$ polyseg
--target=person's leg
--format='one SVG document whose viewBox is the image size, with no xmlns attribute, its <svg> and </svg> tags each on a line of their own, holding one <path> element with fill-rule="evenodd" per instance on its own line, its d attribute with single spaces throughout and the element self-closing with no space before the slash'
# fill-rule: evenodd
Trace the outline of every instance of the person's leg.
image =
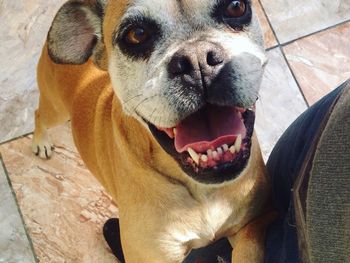
<svg viewBox="0 0 350 263">
<path fill-rule="evenodd" d="M 344 95 L 346 90 L 350 90 L 350 83 L 349 81 L 325 97 L 300 116 L 289 128 L 284 134 L 276 145 L 269 159 L 267 166 L 273 185 L 273 195 L 276 208 L 280 212 L 281 217 L 269 227 L 266 242 L 266 253 L 265 262 L 270 263 L 284 263 L 288 262 L 295 263 L 303 261 L 299 255 L 304 257 L 307 243 L 304 235 L 306 227 L 305 221 L 306 207 L 306 202 L 312 165 L 316 150 L 320 141 L 322 135 L 332 115 L 333 110 L 337 107 L 338 103 Z M 328 157 L 338 156 L 336 152 L 328 152 Z"/>
<path fill-rule="evenodd" d="M 310 177 L 306 199 L 305 227 L 306 244 L 308 256 L 310 262 L 325 263 L 331 262 L 336 263 L 350 262 L 350 84 L 339 99 L 329 119 L 318 144 L 310 171 Z"/>
</svg>

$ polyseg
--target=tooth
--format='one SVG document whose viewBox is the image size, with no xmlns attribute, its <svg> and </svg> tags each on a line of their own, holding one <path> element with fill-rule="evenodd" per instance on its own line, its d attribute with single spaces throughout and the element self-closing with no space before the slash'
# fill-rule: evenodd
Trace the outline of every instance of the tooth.
<svg viewBox="0 0 350 263">
<path fill-rule="evenodd" d="M 188 148 L 188 150 L 187 150 L 189 154 L 194 161 L 198 166 L 199 162 L 199 156 L 192 148 Z"/>
<path fill-rule="evenodd" d="M 241 148 L 242 142 L 242 136 L 240 133 L 237 137 L 234 145 L 236 152 L 239 152 Z"/>
<path fill-rule="evenodd" d="M 176 136 L 177 131 L 175 127 L 173 130 L 174 135 Z"/>
<path fill-rule="evenodd" d="M 225 143 L 222 147 L 225 153 L 226 152 L 230 149 L 229 148 L 227 144 L 226 145 Z"/>
<path fill-rule="evenodd" d="M 229 148 L 231 149 L 229 149 L 232 154 L 234 154 L 236 152 L 235 145 L 234 145 Z"/>
<path fill-rule="evenodd" d="M 214 160 L 218 159 L 219 156 L 217 151 L 213 151 L 212 155 Z"/>
<path fill-rule="evenodd" d="M 208 159 L 207 155 L 203 154 L 202 156 L 201 154 L 201 159 L 203 162 L 207 162 L 208 160 Z"/>
<path fill-rule="evenodd" d="M 221 147 L 218 147 L 217 150 L 218 154 L 221 155 L 223 154 L 223 151 Z"/>
<path fill-rule="evenodd" d="M 207 152 L 208 158 L 213 157 L 213 152 L 210 148 Z"/>
</svg>

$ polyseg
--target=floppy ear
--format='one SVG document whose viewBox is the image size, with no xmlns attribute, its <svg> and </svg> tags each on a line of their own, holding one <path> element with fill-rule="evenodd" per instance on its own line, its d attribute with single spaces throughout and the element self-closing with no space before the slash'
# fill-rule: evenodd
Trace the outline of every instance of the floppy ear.
<svg viewBox="0 0 350 263">
<path fill-rule="evenodd" d="M 48 49 L 49 55 L 54 62 L 60 64 L 84 64 L 91 56 L 97 54 L 93 58 L 93 60 L 100 68 L 105 69 L 107 68 L 105 49 L 103 42 L 102 31 L 102 23 L 105 4 L 106 0 L 90 0 L 86 1 L 78 0 L 71 0 L 64 4 L 57 13 L 55 17 L 47 37 Z"/>
</svg>

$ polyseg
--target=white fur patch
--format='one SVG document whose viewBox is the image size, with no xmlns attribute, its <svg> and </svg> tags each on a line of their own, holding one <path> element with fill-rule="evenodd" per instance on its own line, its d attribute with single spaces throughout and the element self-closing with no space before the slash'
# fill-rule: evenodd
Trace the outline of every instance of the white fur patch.
<svg viewBox="0 0 350 263">
<path fill-rule="evenodd" d="M 213 200 L 207 200 L 195 207 L 191 206 L 191 209 L 187 208 L 185 204 L 181 211 L 172 211 L 172 213 L 177 213 L 184 216 L 176 218 L 170 223 L 168 223 L 165 230 L 158 239 L 162 251 L 171 258 L 175 260 L 184 259 L 182 257 L 192 249 L 201 248 L 211 243 L 217 238 L 217 234 L 221 228 L 225 228 L 226 224 L 230 225 L 229 219 L 232 215 L 234 209 L 232 203 L 218 196 L 213 198 Z M 241 215 L 237 217 L 241 220 Z"/>
</svg>

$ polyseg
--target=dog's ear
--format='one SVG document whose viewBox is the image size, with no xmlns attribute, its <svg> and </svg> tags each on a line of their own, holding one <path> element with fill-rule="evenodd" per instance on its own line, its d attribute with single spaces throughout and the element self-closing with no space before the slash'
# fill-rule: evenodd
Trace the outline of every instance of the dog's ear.
<svg viewBox="0 0 350 263">
<path fill-rule="evenodd" d="M 57 13 L 48 34 L 47 41 L 49 55 L 54 62 L 60 64 L 84 64 L 93 55 L 93 60 L 97 66 L 105 70 L 107 69 L 107 61 L 105 47 L 103 43 L 102 30 L 103 17 L 106 0 L 71 0 L 64 4 Z"/>
</svg>

